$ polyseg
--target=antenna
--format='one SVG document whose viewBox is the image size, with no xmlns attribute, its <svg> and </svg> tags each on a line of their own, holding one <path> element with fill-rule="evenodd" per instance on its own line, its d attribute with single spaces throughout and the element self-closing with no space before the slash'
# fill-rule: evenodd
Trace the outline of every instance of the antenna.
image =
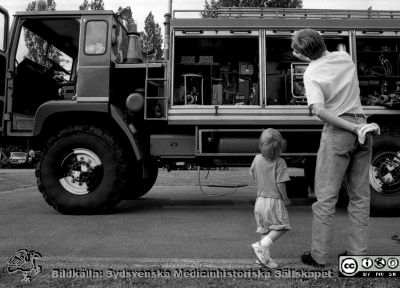
<svg viewBox="0 0 400 288">
<path fill-rule="evenodd" d="M 170 21 L 172 13 L 172 4 L 173 0 L 169 0 L 168 9 L 168 13 L 167 13 L 163 16 L 165 17 L 164 26 L 164 47 L 163 56 L 164 60 L 168 60 L 169 59 L 170 33 Z"/>
<path fill-rule="evenodd" d="M 173 2 L 172 4 L 173 0 L 169 0 L 169 4 L 168 9 L 169 14 L 173 15 L 172 14 L 172 6 Z"/>
</svg>

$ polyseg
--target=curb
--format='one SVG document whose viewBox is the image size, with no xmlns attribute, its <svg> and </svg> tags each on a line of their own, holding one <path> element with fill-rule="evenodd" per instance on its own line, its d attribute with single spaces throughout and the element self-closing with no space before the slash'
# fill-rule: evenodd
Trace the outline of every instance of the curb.
<svg viewBox="0 0 400 288">
<path fill-rule="evenodd" d="M 105 269 L 110 268 L 149 269 L 175 269 L 179 268 L 192 269 L 226 269 L 235 270 L 258 269 L 263 267 L 255 263 L 255 259 L 200 259 L 178 258 L 98 258 L 56 257 L 43 257 L 42 259 L 38 259 L 37 262 L 39 265 L 43 265 L 47 268 L 72 268 L 79 269 L 92 268 Z M 279 264 L 279 268 L 301 269 L 310 270 L 320 270 L 310 266 L 306 266 L 300 262 L 300 259 L 274 259 Z M 324 269 L 337 269 L 337 263 L 329 265 Z M 0 263 L 6 265 L 8 259 L 0 256 Z"/>
</svg>

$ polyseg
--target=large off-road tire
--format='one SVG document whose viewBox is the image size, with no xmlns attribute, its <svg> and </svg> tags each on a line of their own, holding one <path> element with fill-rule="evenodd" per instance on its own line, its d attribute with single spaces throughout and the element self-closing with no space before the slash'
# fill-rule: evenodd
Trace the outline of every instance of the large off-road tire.
<svg viewBox="0 0 400 288">
<path fill-rule="evenodd" d="M 381 136 L 374 137 L 373 150 L 369 179 L 371 194 L 371 211 L 374 215 L 376 213 L 383 214 L 381 213 L 391 214 L 396 211 L 400 211 L 400 138 L 396 137 L 383 135 Z"/>
<path fill-rule="evenodd" d="M 149 177 L 145 179 L 141 178 L 141 175 L 137 175 L 137 176 L 133 181 L 135 182 L 130 185 L 129 184 L 129 189 L 124 196 L 124 199 L 136 199 L 141 197 L 150 191 L 156 181 L 158 174 L 158 166 L 156 161 L 151 160 L 149 166 Z"/>
<path fill-rule="evenodd" d="M 105 212 L 117 204 L 120 200 L 127 182 L 127 164 L 124 159 L 121 146 L 111 134 L 97 127 L 77 125 L 69 127 L 61 131 L 55 136 L 49 139 L 37 167 L 36 172 L 38 187 L 47 203 L 61 213 L 70 214 L 88 214 Z"/>
</svg>

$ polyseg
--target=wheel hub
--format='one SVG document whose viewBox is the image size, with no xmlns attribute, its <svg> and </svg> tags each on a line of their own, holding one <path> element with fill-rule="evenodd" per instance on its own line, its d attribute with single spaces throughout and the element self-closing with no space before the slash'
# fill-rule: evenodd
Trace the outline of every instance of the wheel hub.
<svg viewBox="0 0 400 288">
<path fill-rule="evenodd" d="M 73 194 L 80 195 L 88 194 L 96 188 L 102 177 L 102 163 L 98 156 L 94 152 L 83 148 L 73 149 L 73 152 L 67 155 L 63 160 L 61 164 L 62 176 L 59 180 L 64 189 Z"/>
<path fill-rule="evenodd" d="M 393 195 L 399 193 L 400 187 L 400 152 L 384 152 L 376 155 L 372 161 L 369 178 L 370 180 L 370 184 L 375 191 L 384 195 Z"/>
</svg>

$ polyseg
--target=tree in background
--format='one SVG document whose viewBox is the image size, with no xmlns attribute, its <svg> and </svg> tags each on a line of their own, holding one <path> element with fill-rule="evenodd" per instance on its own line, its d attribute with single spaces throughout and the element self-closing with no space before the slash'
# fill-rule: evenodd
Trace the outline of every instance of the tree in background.
<svg viewBox="0 0 400 288">
<path fill-rule="evenodd" d="M 159 60 L 162 58 L 163 51 L 162 50 L 162 40 L 161 29 L 158 23 L 155 23 L 153 15 L 151 11 L 146 18 L 145 23 L 144 32 L 140 32 L 143 40 L 143 51 L 148 53 L 155 52 L 146 56 L 146 60 L 150 61 Z"/>
<path fill-rule="evenodd" d="M 46 0 L 48 1 L 43 0 L 39 0 L 37 1 L 33 1 L 29 3 L 26 9 L 26 11 L 55 11 L 56 9 L 56 4 L 54 0 Z"/>
<path fill-rule="evenodd" d="M 219 0 L 211 0 L 209 4 L 207 0 L 205 2 L 204 11 L 201 12 L 201 16 L 204 18 L 213 18 L 217 17 L 217 13 L 215 12 L 213 12 L 217 10 L 221 7 L 223 7 L 224 6 L 217 1 Z"/>
<path fill-rule="evenodd" d="M 82 4 L 79 6 L 79 10 L 104 10 L 104 1 L 102 0 L 91 0 L 89 4 L 89 2 L 88 0 L 84 0 Z"/>
<path fill-rule="evenodd" d="M 88 10 L 90 9 L 90 5 L 88 1 L 89 0 L 84 0 L 84 2 L 79 6 L 79 10 Z"/>
<path fill-rule="evenodd" d="M 301 8 L 302 6 L 302 0 L 267 0 L 269 1 L 264 1 L 264 7 L 281 8 Z"/>
<path fill-rule="evenodd" d="M 128 31 L 132 31 L 136 32 L 137 30 L 137 25 L 131 14 L 131 17 L 127 19 L 123 19 L 120 17 L 118 17 L 119 20 L 124 26 Z M 119 14 L 123 8 L 120 6 L 117 11 L 117 15 L 119 15 Z M 125 7 L 130 9 L 129 5 L 128 7 Z"/>
<path fill-rule="evenodd" d="M 43 39 L 37 35 L 26 29 L 24 29 L 24 36 L 25 44 L 28 50 L 27 57 L 35 62 L 43 65 L 48 64 L 44 57 L 46 55 L 48 43 Z M 37 1 L 33 1 L 28 4 L 26 11 L 56 11 L 56 4 L 54 0 L 39 0 Z M 47 56 L 58 63 L 61 61 L 60 57 L 61 55 L 59 51 L 50 45 Z"/>
<path fill-rule="evenodd" d="M 203 13 L 201 12 L 202 17 L 207 18 L 217 17 L 217 14 L 213 11 L 217 10 L 222 7 L 261 7 L 284 8 L 302 8 L 302 0 L 210 0 L 210 3 L 206 0 Z"/>
</svg>

